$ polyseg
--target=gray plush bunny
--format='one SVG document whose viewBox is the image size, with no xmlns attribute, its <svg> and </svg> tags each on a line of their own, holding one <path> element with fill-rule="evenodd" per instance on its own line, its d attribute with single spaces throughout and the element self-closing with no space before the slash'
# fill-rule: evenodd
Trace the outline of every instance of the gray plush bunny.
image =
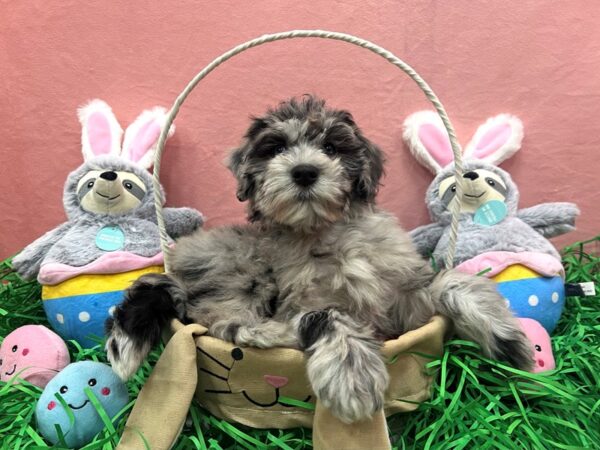
<svg viewBox="0 0 600 450">
<path fill-rule="evenodd" d="M 522 122 L 517 118 L 507 114 L 495 116 L 479 127 L 473 138 L 464 150 L 463 196 L 456 199 L 453 158 L 447 134 L 438 115 L 431 111 L 422 111 L 411 115 L 405 120 L 403 137 L 414 157 L 436 175 L 426 193 L 426 203 L 434 223 L 417 228 L 411 233 L 420 253 L 426 256 L 433 255 L 437 263 L 443 264 L 443 257 L 447 250 L 451 217 L 448 206 L 453 202 L 461 202 L 460 228 L 454 264 L 456 265 L 487 251 L 523 252 L 528 251 L 544 253 L 560 259 L 558 252 L 547 239 L 573 230 L 575 218 L 579 213 L 577 206 L 571 203 L 546 203 L 518 210 L 519 191 L 509 174 L 496 166 L 520 150 L 523 133 Z"/>
<path fill-rule="evenodd" d="M 426 257 L 432 257 L 439 267 L 443 269 L 449 242 L 451 215 L 449 207 L 453 202 L 461 202 L 458 237 L 453 264 L 458 270 L 473 274 L 484 273 L 498 282 L 498 287 L 517 316 L 537 319 L 550 333 L 557 324 L 564 302 L 564 272 L 559 254 L 548 239 L 573 230 L 575 219 L 579 212 L 577 205 L 570 203 L 546 203 L 518 210 L 519 191 L 509 174 L 496 166 L 520 150 L 524 127 L 518 118 L 504 113 L 493 117 L 480 126 L 464 151 L 463 195 L 457 199 L 452 150 L 447 133 L 438 115 L 431 111 L 422 111 L 413 114 L 405 120 L 403 137 L 414 157 L 436 175 L 426 194 L 426 203 L 434 223 L 416 228 L 410 233 L 419 252 Z"/>
<path fill-rule="evenodd" d="M 25 248 L 23 252 L 13 259 L 13 266 L 23 278 L 37 277 L 42 284 L 55 284 L 58 270 L 67 266 L 78 268 L 95 265 L 101 273 L 105 273 L 105 264 L 115 263 L 110 270 L 114 273 L 139 267 L 145 257 L 150 259 L 161 253 L 154 206 L 152 178 L 147 169 L 151 167 L 156 144 L 165 116 L 165 110 L 159 107 L 144 112 L 126 129 L 122 152 L 121 143 L 122 130 L 108 105 L 100 100 L 93 100 L 79 110 L 79 116 L 82 126 L 82 140 L 84 164 L 69 174 L 65 185 L 63 201 L 68 221 L 49 232 Z M 192 232 L 202 225 L 203 219 L 198 211 L 188 208 L 165 208 L 165 217 L 168 234 L 174 238 Z M 94 273 L 94 267 L 88 267 L 87 273 Z M 124 261 L 127 253 L 130 258 L 129 264 Z"/>
<path fill-rule="evenodd" d="M 148 271 L 162 271 L 163 261 L 154 204 L 154 188 L 149 169 L 152 165 L 156 145 L 165 117 L 165 110 L 159 107 L 141 113 L 125 132 L 122 149 L 121 140 L 123 132 L 109 106 L 101 100 L 94 100 L 78 110 L 82 131 L 83 164 L 68 175 L 65 185 L 63 200 L 67 221 L 44 235 L 28 246 L 12 260 L 13 266 L 22 277 L 28 279 L 36 278 L 44 286 L 42 296 L 49 321 L 64 339 L 74 338 L 84 344 L 94 345 L 87 339 L 90 334 L 101 336 L 104 319 L 122 298 L 122 290 L 139 276 Z M 191 233 L 202 225 L 204 219 L 198 211 L 188 208 L 164 208 L 167 234 L 172 238 Z"/>
</svg>

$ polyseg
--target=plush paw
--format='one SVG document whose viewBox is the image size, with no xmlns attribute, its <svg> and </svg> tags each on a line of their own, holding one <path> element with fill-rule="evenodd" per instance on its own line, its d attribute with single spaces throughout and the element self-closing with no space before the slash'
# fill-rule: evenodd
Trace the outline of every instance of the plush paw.
<svg viewBox="0 0 600 450">
<path fill-rule="evenodd" d="M 31 280 L 37 278 L 37 273 L 39 269 L 39 265 L 25 258 L 22 253 L 12 258 L 11 264 L 13 268 L 22 279 L 27 280 Z"/>
</svg>

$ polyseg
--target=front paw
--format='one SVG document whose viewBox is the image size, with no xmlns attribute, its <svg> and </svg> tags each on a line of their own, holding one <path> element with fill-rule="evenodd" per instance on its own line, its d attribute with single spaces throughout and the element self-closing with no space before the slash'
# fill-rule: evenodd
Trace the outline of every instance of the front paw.
<svg viewBox="0 0 600 450">
<path fill-rule="evenodd" d="M 311 354 L 307 363 L 307 373 L 313 389 L 323 406 L 329 409 L 331 413 L 343 422 L 348 423 L 369 419 L 384 406 L 384 396 L 389 380 L 388 372 L 380 355 L 378 347 L 366 342 L 344 343 L 336 342 L 324 343 L 321 347 L 318 341 L 315 346 L 310 349 Z M 339 358 L 339 350 L 347 345 L 347 353 L 343 358 Z"/>
</svg>

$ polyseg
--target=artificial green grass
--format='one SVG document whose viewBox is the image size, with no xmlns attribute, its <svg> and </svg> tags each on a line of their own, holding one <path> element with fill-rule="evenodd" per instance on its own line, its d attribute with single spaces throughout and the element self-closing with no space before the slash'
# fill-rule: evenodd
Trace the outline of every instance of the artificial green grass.
<svg viewBox="0 0 600 450">
<path fill-rule="evenodd" d="M 568 297 L 562 318 L 552 338 L 557 367 L 554 371 L 536 375 L 518 371 L 499 363 L 481 357 L 475 345 L 469 342 L 456 340 L 446 343 L 444 356 L 429 363 L 429 370 L 437 372 L 432 398 L 412 413 L 396 415 L 387 419 L 394 449 L 592 449 L 600 447 L 600 294 L 592 297 Z M 174 449 L 312 449 L 310 429 L 256 430 L 222 421 L 212 416 L 197 404 L 193 404 L 188 422 Z M 47 448 L 42 438 L 37 432 L 33 412 L 41 392 L 39 388 L 26 384 L 15 385 L 0 382 L 0 450 Z M 39 298 L 40 288 L 36 282 L 24 282 L 12 271 L 9 260 L 0 263 L 0 341 L 12 330 L 24 324 L 47 324 Z M 563 252 L 568 282 L 594 281 L 600 287 L 600 258 L 592 253 L 600 243 L 600 237 L 568 247 Z M 128 413 L 133 404 L 133 400 L 125 409 L 114 433 L 107 429 L 84 449 L 112 449 L 116 444 Z M 160 353 L 160 349 L 154 352 L 128 385 L 131 397 L 135 398 Z M 106 362 L 104 352 L 98 347 L 84 351 L 72 341 L 68 343 L 73 362 L 87 359 Z"/>
</svg>

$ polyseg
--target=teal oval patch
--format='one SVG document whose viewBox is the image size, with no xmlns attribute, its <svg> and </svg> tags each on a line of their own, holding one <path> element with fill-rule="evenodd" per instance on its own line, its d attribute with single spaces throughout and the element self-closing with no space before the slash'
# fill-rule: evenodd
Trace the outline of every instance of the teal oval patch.
<svg viewBox="0 0 600 450">
<path fill-rule="evenodd" d="M 110 252 L 119 250 L 123 248 L 125 243 L 125 235 L 122 229 L 118 226 L 105 226 L 98 231 L 95 242 L 97 247 L 102 250 Z"/>
<path fill-rule="evenodd" d="M 477 209 L 474 215 L 473 219 L 475 223 L 486 226 L 491 226 L 496 224 L 502 221 L 507 215 L 507 207 L 505 203 L 501 201 L 497 200 L 492 200 L 487 202 Z"/>
</svg>

